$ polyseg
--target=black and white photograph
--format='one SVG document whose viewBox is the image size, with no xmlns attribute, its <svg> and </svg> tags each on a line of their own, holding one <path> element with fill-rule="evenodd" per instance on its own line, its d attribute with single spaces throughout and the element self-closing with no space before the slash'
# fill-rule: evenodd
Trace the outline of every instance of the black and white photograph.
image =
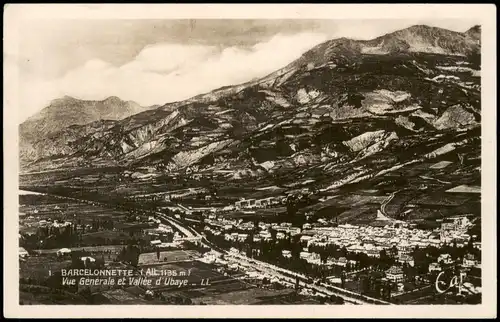
<svg viewBox="0 0 500 322">
<path fill-rule="evenodd" d="M 199 307 L 252 306 L 305 308 L 320 306 L 333 312 L 342 308 L 412 306 L 414 311 L 428 306 L 481 307 L 489 297 L 483 290 L 496 284 L 496 275 L 485 279 L 485 269 L 496 273 L 495 256 L 483 250 L 495 251 L 496 187 L 491 185 L 496 169 L 495 103 L 485 105 L 484 75 L 497 67 L 484 63 L 484 18 L 473 13 L 452 16 L 378 17 L 374 11 L 370 19 L 335 15 L 330 18 L 241 18 L 221 13 L 220 17 L 162 17 L 99 16 L 98 6 L 72 18 L 54 10 L 52 16 L 27 18 L 15 28 L 15 45 L 4 50 L 4 82 L 15 88 L 15 98 L 3 105 L 15 111 L 10 138 L 17 137 L 15 167 L 3 170 L 14 176 L 14 212 L 6 214 L 17 224 L 5 227 L 14 238 L 3 244 L 16 253 L 13 279 L 19 309 L 41 306 L 54 311 L 63 306 L 138 306 Z M 490 167 L 485 170 L 484 128 L 487 121 L 490 128 L 488 160 Z M 489 171 L 489 195 L 485 195 L 484 171 Z M 493 207 L 483 214 L 486 198 Z M 15 71 L 15 78 L 6 78 L 7 71 Z"/>
</svg>

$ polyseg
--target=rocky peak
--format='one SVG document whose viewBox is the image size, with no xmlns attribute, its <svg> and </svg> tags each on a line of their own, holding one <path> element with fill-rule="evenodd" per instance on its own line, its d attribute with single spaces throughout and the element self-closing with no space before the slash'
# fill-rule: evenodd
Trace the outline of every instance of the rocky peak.
<svg viewBox="0 0 500 322">
<path fill-rule="evenodd" d="M 107 98 L 103 101 L 106 103 L 117 104 L 119 104 L 123 102 L 121 99 L 116 96 L 111 96 Z"/>
<path fill-rule="evenodd" d="M 465 34 L 474 39 L 478 41 L 480 41 L 481 37 L 481 26 L 479 25 L 475 25 L 465 32 Z"/>
</svg>

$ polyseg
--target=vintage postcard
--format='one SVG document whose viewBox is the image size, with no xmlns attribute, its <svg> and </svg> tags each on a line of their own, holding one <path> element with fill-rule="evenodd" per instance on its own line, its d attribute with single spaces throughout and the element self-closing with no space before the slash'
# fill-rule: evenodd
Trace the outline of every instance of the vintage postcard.
<svg viewBox="0 0 500 322">
<path fill-rule="evenodd" d="M 14 5 L 4 6 L 4 315 L 8 317 L 398 317 L 495 318 L 496 314 L 496 9 L 495 5 L 326 5 L 200 4 Z"/>
</svg>

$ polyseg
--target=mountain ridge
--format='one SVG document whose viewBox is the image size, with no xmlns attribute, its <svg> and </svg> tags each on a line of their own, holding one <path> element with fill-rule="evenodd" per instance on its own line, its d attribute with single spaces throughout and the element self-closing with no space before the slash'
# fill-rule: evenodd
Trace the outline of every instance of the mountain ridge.
<svg viewBox="0 0 500 322">
<path fill-rule="evenodd" d="M 469 35 L 474 30 L 481 27 L 479 25 L 475 25 L 463 33 L 449 30 L 443 28 L 427 26 L 428 25 L 413 25 L 413 26 L 392 32 L 388 34 L 377 37 L 370 40 L 356 40 L 345 37 L 341 37 L 328 40 L 315 46 L 303 54 L 297 59 L 283 67 L 262 77 L 249 81 L 237 84 L 223 86 L 194 96 L 185 100 L 166 103 L 162 107 L 171 105 L 176 106 L 183 103 L 212 96 L 213 93 L 224 92 L 230 92 L 237 91 L 237 89 L 263 82 L 263 80 L 272 76 L 278 73 L 285 73 L 290 67 L 295 66 L 300 62 L 304 56 L 318 48 L 327 44 L 338 41 L 356 43 L 370 43 L 388 36 L 394 34 L 405 31 L 405 30 L 428 28 L 436 30 L 440 30 L 458 35 Z M 425 53 L 425 50 L 421 51 Z"/>
<path fill-rule="evenodd" d="M 20 135 L 26 137 L 35 136 L 33 137 L 45 136 L 51 133 L 59 131 L 66 127 L 73 125 L 84 125 L 101 119 L 118 120 L 131 115 L 138 113 L 153 107 L 143 107 L 133 101 L 124 101 L 115 96 L 111 96 L 103 100 L 83 100 L 66 95 L 62 97 L 54 99 L 44 108 L 41 111 L 25 120 L 20 126 Z"/>
<path fill-rule="evenodd" d="M 249 171 L 262 171 L 257 162 L 271 162 L 275 164 L 268 171 L 311 164 L 342 162 L 359 157 L 346 150 L 342 143 L 369 132 L 391 129 L 384 144 L 374 144 L 361 154 L 361 158 L 370 157 L 419 133 L 472 129 L 480 124 L 480 115 L 478 66 L 468 61 L 469 52 L 479 51 L 479 44 L 469 35 L 433 27 L 423 27 L 418 25 L 369 40 L 360 41 L 342 38 L 327 41 L 314 47 L 292 63 L 257 80 L 231 86 L 225 86 L 183 101 L 167 103 L 159 107 L 128 116 L 119 121 L 99 128 L 91 127 L 74 136 L 71 142 L 62 142 L 64 148 L 55 147 L 58 160 L 64 163 L 83 159 L 127 165 L 152 164 L 171 172 L 191 166 L 234 168 L 249 167 Z M 355 120 L 364 120 L 350 129 Z M 31 155 L 46 155 L 40 151 Z"/>
</svg>

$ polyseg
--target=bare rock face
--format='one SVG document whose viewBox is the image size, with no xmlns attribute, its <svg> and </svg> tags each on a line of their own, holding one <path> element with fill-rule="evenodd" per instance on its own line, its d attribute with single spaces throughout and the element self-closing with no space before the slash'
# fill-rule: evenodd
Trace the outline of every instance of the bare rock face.
<svg viewBox="0 0 500 322">
<path fill-rule="evenodd" d="M 473 114 L 465 109 L 459 105 L 455 105 L 450 107 L 434 122 L 434 126 L 439 130 L 453 128 L 461 128 L 470 126 L 474 126 L 478 125 Z"/>
<path fill-rule="evenodd" d="M 344 141 L 343 143 L 353 152 L 358 152 L 366 148 L 377 141 L 381 140 L 384 136 L 386 131 L 382 130 L 378 130 L 380 131 L 371 132 L 367 132 L 355 137 L 348 141 Z"/>
<path fill-rule="evenodd" d="M 388 147 L 391 142 L 396 140 L 399 138 L 395 132 L 387 132 L 383 130 L 378 131 L 370 132 L 366 132 L 347 141 L 342 142 L 349 148 L 351 152 L 357 153 L 357 159 L 365 157 L 374 154 L 383 150 Z"/>
<path fill-rule="evenodd" d="M 466 34 L 466 35 L 475 40 L 479 45 L 481 38 L 481 26 L 477 25 L 472 27 L 464 33 Z"/>
</svg>

